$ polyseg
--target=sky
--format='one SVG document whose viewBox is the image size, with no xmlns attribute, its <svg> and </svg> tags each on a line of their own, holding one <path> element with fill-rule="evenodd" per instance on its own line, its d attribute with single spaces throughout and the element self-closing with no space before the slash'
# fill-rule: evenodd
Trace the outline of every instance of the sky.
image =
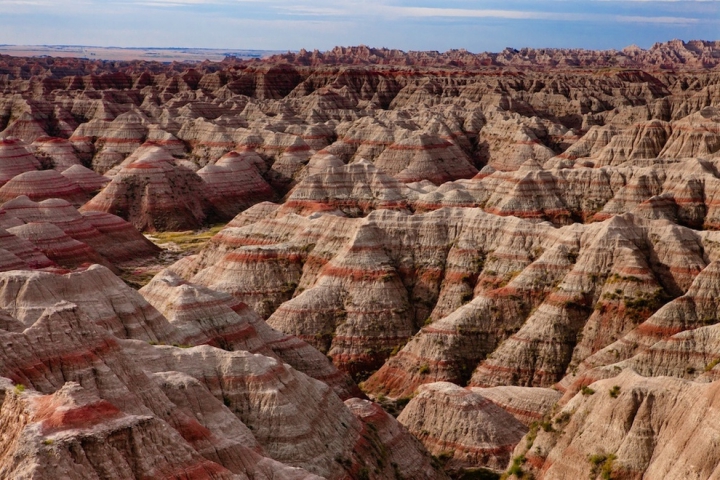
<svg viewBox="0 0 720 480">
<path fill-rule="evenodd" d="M 411 50 L 445 50 L 462 47 L 472 52 L 499 51 L 507 47 L 573 47 L 595 49 L 619 49 L 632 44 L 645 48 L 672 39 L 720 40 L 720 0 L 496 0 L 484 1 L 462 0 L 177 0 L 0 0 L 0 44 L 31 45 L 79 45 L 133 47 L 179 47 L 280 50 L 318 49 L 326 50 L 338 45 L 363 45 Z"/>
</svg>

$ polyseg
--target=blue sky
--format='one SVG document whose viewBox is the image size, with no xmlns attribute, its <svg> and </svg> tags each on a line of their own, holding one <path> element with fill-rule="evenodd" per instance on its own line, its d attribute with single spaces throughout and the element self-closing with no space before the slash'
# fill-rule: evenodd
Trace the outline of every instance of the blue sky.
<svg viewBox="0 0 720 480">
<path fill-rule="evenodd" d="M 293 50 L 304 48 L 325 50 L 337 45 L 364 45 L 412 50 L 444 50 L 463 47 L 473 52 L 498 51 L 506 47 L 576 47 L 601 49 L 620 48 L 632 44 L 647 48 L 655 42 L 673 39 L 720 39 L 720 0 L 554 0 L 546 1 L 504 0 L 500 1 L 440 0 L 298 0 L 109 0 L 0 0 L 0 44 L 49 44 L 137 47 L 186 47 Z"/>
</svg>

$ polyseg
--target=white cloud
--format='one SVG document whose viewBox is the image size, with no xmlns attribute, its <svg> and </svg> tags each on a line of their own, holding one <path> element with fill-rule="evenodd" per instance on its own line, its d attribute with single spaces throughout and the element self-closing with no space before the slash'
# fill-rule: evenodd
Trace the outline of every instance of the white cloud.
<svg viewBox="0 0 720 480">
<path fill-rule="evenodd" d="M 343 8 L 296 5 L 278 8 L 290 14 L 328 16 L 350 16 L 354 17 L 365 16 L 405 17 L 426 18 L 495 18 L 513 20 L 533 20 L 590 22 L 595 21 L 683 25 L 698 23 L 697 18 L 668 16 L 618 15 L 598 13 L 572 13 L 520 10 L 490 9 L 477 9 L 430 7 L 394 6 L 382 4 L 367 8 L 359 9 L 347 7 Z M 650 1 L 648 0 L 628 0 L 632 1 Z M 676 0 L 662 0 L 666 1 L 678 1 Z"/>
</svg>

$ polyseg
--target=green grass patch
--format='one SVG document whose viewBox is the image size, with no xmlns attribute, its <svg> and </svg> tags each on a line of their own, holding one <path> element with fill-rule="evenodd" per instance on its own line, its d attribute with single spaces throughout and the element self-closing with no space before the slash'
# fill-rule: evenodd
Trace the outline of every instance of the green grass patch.
<svg viewBox="0 0 720 480">
<path fill-rule="evenodd" d="M 520 455 L 520 456 L 513 458 L 512 463 L 507 471 L 500 479 L 505 479 L 513 475 L 518 478 L 525 478 L 525 473 L 522 468 L 522 466 L 526 460 L 524 455 Z"/>
<path fill-rule="evenodd" d="M 588 460 L 592 465 L 590 478 L 595 479 L 599 474 L 603 480 L 611 480 L 613 471 L 614 462 L 618 457 L 614 454 L 602 454 L 589 455 Z"/>
<path fill-rule="evenodd" d="M 711 361 L 711 362 L 706 365 L 704 369 L 706 372 L 711 370 L 715 368 L 720 362 L 720 358 L 718 358 Z"/>
<path fill-rule="evenodd" d="M 157 232 L 149 235 L 150 239 L 155 243 L 161 246 L 171 244 L 175 244 L 181 251 L 188 252 L 193 252 L 198 251 L 214 236 L 227 225 L 225 224 L 219 224 L 203 230 L 197 231 L 165 232 Z"/>
</svg>

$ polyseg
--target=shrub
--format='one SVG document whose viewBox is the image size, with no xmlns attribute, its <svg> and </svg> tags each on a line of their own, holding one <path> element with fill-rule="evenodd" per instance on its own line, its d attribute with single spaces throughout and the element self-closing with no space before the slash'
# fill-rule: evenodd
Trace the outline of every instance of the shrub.
<svg viewBox="0 0 720 480">
<path fill-rule="evenodd" d="M 437 455 L 437 459 L 442 462 L 446 463 L 451 459 L 452 459 L 454 455 L 454 451 L 442 451 Z"/>
<path fill-rule="evenodd" d="M 618 397 L 620 393 L 621 387 L 617 385 L 614 385 L 609 391 L 609 393 L 612 398 L 616 398 Z"/>
<path fill-rule="evenodd" d="M 429 373 L 430 372 L 430 368 L 428 364 L 424 364 L 420 366 L 418 370 L 419 374 L 424 375 Z"/>
<path fill-rule="evenodd" d="M 524 471 L 522 470 L 522 466 L 525 462 L 525 458 L 523 454 L 519 456 L 514 458 L 510 467 L 507 473 L 510 475 L 514 475 L 519 478 L 524 478 Z"/>
<path fill-rule="evenodd" d="M 396 400 L 396 404 L 398 408 L 402 409 L 411 401 L 414 396 L 415 395 L 409 395 L 411 396 L 401 397 Z"/>
<path fill-rule="evenodd" d="M 561 413 L 555 418 L 554 422 L 559 425 L 562 425 L 568 422 L 571 418 L 571 413 L 566 411 Z"/>
<path fill-rule="evenodd" d="M 547 421 L 540 423 L 540 427 L 546 432 L 553 432 L 555 431 L 551 423 Z"/>
<path fill-rule="evenodd" d="M 591 473 L 591 477 L 594 478 L 599 474 L 605 480 L 612 480 L 613 463 L 618 457 L 614 454 L 608 454 L 602 453 L 589 456 L 588 459 L 592 466 Z"/>
<path fill-rule="evenodd" d="M 709 371 L 715 368 L 720 362 L 720 358 L 716 359 L 715 359 L 705 366 L 705 371 Z"/>
<path fill-rule="evenodd" d="M 595 392 L 596 391 L 587 386 L 583 386 L 581 390 L 581 393 L 586 396 L 593 395 Z"/>
</svg>

